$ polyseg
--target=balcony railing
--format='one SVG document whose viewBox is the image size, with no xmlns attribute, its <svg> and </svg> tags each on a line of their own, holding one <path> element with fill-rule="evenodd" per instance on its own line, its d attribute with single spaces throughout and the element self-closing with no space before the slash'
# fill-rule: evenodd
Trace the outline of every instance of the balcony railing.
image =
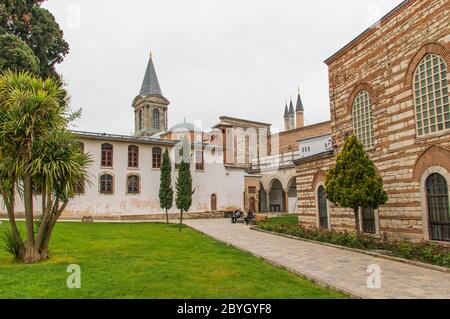
<svg viewBox="0 0 450 319">
<path fill-rule="evenodd" d="M 301 158 L 299 150 L 296 152 L 292 152 L 280 154 L 252 160 L 250 170 L 253 171 L 261 171 L 278 169 L 282 168 L 286 168 L 294 166 L 294 161 Z"/>
</svg>

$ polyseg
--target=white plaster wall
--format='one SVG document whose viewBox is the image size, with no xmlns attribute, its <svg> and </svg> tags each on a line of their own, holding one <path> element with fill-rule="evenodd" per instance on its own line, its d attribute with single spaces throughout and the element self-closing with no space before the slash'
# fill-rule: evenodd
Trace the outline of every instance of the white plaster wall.
<svg viewBox="0 0 450 319">
<path fill-rule="evenodd" d="M 165 146 L 154 146 L 146 144 L 134 143 L 126 141 L 122 142 L 80 138 L 84 145 L 85 152 L 91 154 L 93 162 L 89 168 L 89 177 L 91 185 L 85 184 L 85 193 L 71 200 L 64 214 L 68 216 L 100 215 L 132 215 L 161 214 L 165 212 L 160 208 L 158 198 L 160 179 L 160 169 L 152 169 L 152 147 L 160 147 L 164 153 Z M 191 170 L 195 192 L 190 212 L 205 212 L 210 211 L 210 199 L 213 192 L 217 197 L 217 210 L 232 210 L 243 206 L 244 174 L 243 170 L 227 170 L 223 164 L 223 153 L 217 150 L 213 156 L 210 151 L 205 150 L 205 171 L 195 171 L 195 163 L 191 163 Z M 108 173 L 114 176 L 114 195 L 99 194 L 99 176 L 103 173 Z M 101 168 L 101 146 L 104 142 L 113 145 L 114 149 L 113 168 Z M 138 174 L 141 178 L 141 192 L 137 195 L 127 194 L 126 179 L 129 174 Z M 135 145 L 139 147 L 139 169 L 128 168 L 128 145 Z M 170 150 L 172 161 L 172 181 L 174 190 L 178 171 L 174 170 L 174 158 L 172 150 Z M 37 196 L 34 201 L 35 212 L 40 213 L 40 196 Z M 15 211 L 19 213 L 24 211 L 22 202 L 18 200 Z M 178 213 L 174 201 L 174 205 L 170 212 Z M 5 213 L 3 204 L 0 209 Z"/>
<path fill-rule="evenodd" d="M 325 152 L 331 149 L 331 143 L 330 141 L 331 135 L 323 135 L 325 136 L 321 136 L 304 140 L 299 141 L 299 145 L 300 157 L 306 157 L 311 156 Z M 304 149 L 309 148 L 306 150 Z"/>
</svg>

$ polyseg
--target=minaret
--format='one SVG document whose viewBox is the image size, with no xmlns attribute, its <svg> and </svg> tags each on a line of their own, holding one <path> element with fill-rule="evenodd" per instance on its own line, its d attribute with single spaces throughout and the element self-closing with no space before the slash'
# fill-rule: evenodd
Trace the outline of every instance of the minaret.
<svg viewBox="0 0 450 319">
<path fill-rule="evenodd" d="M 284 116 L 284 129 L 285 131 L 289 130 L 289 118 L 288 105 L 286 100 L 286 102 Z"/>
<path fill-rule="evenodd" d="M 291 97 L 289 109 L 289 129 L 294 129 L 295 127 L 295 115 L 294 108 L 293 104 L 292 97 Z"/>
<path fill-rule="evenodd" d="M 303 128 L 305 123 L 304 122 L 304 109 L 302 101 L 300 94 L 300 89 L 298 89 L 298 94 L 296 108 L 295 113 L 296 111 L 296 128 Z"/>
<path fill-rule="evenodd" d="M 135 136 L 150 136 L 157 133 L 162 132 L 167 130 L 168 121 L 167 120 L 167 108 L 170 103 L 163 95 L 160 87 L 155 68 L 153 62 L 152 56 L 151 52 L 139 95 L 134 100 L 132 105 L 135 112 Z"/>
</svg>

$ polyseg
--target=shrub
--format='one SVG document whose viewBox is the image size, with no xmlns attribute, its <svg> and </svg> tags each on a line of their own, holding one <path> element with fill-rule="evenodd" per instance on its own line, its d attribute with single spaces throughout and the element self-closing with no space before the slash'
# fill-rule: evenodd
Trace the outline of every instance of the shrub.
<svg viewBox="0 0 450 319">
<path fill-rule="evenodd" d="M 335 230 L 331 230 L 315 228 L 306 228 L 299 225 L 277 225 L 266 223 L 262 223 L 258 226 L 264 230 L 285 234 L 311 240 L 352 248 L 367 250 L 381 250 L 388 251 L 390 255 L 406 259 L 415 260 L 436 265 L 450 268 L 450 248 L 443 247 L 435 244 L 429 243 L 384 242 L 371 237 L 345 231 L 341 232 Z"/>
<path fill-rule="evenodd" d="M 19 243 L 16 239 L 11 230 L 8 228 L 4 233 L 2 237 L 2 241 L 4 246 L 5 251 L 13 256 L 17 259 L 21 258 L 20 257 L 20 247 L 21 247 Z"/>
</svg>

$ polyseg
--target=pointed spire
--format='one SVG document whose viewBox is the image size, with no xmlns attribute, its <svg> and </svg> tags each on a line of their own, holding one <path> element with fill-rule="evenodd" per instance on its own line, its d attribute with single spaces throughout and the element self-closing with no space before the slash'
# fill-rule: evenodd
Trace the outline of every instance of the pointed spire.
<svg viewBox="0 0 450 319">
<path fill-rule="evenodd" d="M 300 88 L 298 88 L 298 95 L 296 107 L 296 112 L 303 112 L 304 110 L 303 104 L 302 101 L 300 94 Z"/>
<path fill-rule="evenodd" d="M 291 96 L 289 110 L 289 115 L 294 115 L 294 108 L 292 98 Z"/>
<path fill-rule="evenodd" d="M 287 100 L 285 106 L 284 119 L 288 119 L 289 117 L 288 107 Z"/>
<path fill-rule="evenodd" d="M 148 64 L 142 85 L 140 93 L 141 96 L 146 96 L 157 95 L 162 96 L 162 93 L 156 73 L 152 58 L 152 54 L 150 51 L 150 55 Z"/>
</svg>

